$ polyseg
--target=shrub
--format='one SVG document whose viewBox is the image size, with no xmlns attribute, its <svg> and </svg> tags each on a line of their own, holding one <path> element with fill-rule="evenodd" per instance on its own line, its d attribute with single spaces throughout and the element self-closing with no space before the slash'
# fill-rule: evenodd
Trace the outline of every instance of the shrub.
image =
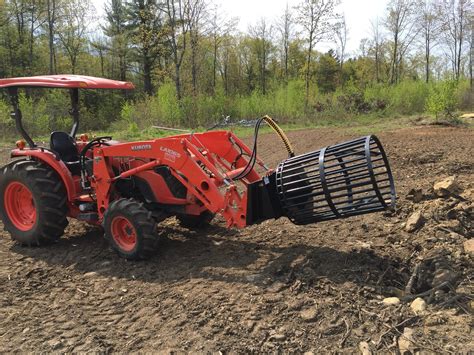
<svg viewBox="0 0 474 355">
<path fill-rule="evenodd" d="M 300 80 L 294 80 L 285 85 L 280 86 L 273 95 L 271 93 L 269 96 L 274 98 L 273 105 L 273 110 L 268 106 L 269 113 L 274 112 L 274 114 L 284 121 L 290 121 L 303 118 L 305 114 L 304 110 L 305 108 L 305 91 L 304 82 Z"/>
<path fill-rule="evenodd" d="M 470 82 L 466 80 L 459 82 L 457 91 L 458 93 L 458 105 L 459 109 L 472 111 L 474 104 L 474 90 L 471 89 Z"/>
<path fill-rule="evenodd" d="M 50 132 L 50 118 L 47 111 L 47 107 L 46 103 L 45 98 L 42 98 L 35 100 L 31 97 L 27 97 L 23 92 L 19 97 L 20 108 L 22 112 L 23 119 L 23 123 L 27 132 L 32 136 L 44 135 Z M 61 130 L 60 128 L 55 130 Z"/>
<path fill-rule="evenodd" d="M 55 89 L 53 90 L 46 90 L 43 92 L 34 92 L 37 96 L 36 100 L 40 97 L 45 109 L 44 113 L 48 120 L 48 127 L 46 127 L 44 132 L 40 134 L 48 134 L 52 131 L 64 131 L 69 132 L 72 126 L 72 118 L 70 114 L 71 104 L 69 93 L 67 90 L 61 90 Z M 85 123 L 83 117 L 87 110 L 84 104 L 84 95 L 80 95 L 81 99 L 80 106 L 81 119 L 80 124 L 80 129 L 84 129 Z M 82 94 L 85 91 L 81 91 Z"/>
<path fill-rule="evenodd" d="M 367 103 L 369 104 L 372 111 L 378 111 L 387 112 L 391 114 L 396 114 L 409 115 L 421 113 L 425 112 L 426 101 L 429 94 L 429 87 L 426 83 L 419 81 L 408 80 L 392 86 L 384 84 L 374 84 L 365 88 L 364 93 L 364 97 Z"/>
<path fill-rule="evenodd" d="M 346 112 L 356 114 L 368 113 L 371 109 L 371 103 L 366 99 L 363 91 L 356 87 L 352 81 L 349 81 L 345 87 L 336 91 L 336 99 L 335 103 L 342 106 L 342 107 Z"/>
<path fill-rule="evenodd" d="M 374 111 L 384 112 L 390 108 L 391 104 L 391 90 L 389 86 L 382 84 L 374 84 L 367 86 L 364 90 L 364 99 L 371 104 L 373 112 Z"/>
<path fill-rule="evenodd" d="M 305 95 L 304 82 L 299 80 L 294 80 L 285 85 L 281 85 L 272 92 L 263 95 L 260 91 L 256 90 L 249 96 L 240 95 L 235 98 L 234 112 L 237 118 L 249 119 L 259 117 L 268 114 L 277 118 L 284 122 L 289 122 L 302 119 L 306 116 L 305 111 Z"/>
<path fill-rule="evenodd" d="M 458 100 L 458 91 L 457 93 L 458 86 L 457 82 L 453 80 L 449 80 L 443 82 L 435 83 L 431 85 L 428 99 L 426 103 L 426 110 L 430 113 L 434 115 L 437 119 L 442 118 L 452 119 L 455 118 L 454 115 L 457 108 Z"/>
<path fill-rule="evenodd" d="M 115 90 L 83 90 L 80 92 L 81 102 L 81 128 L 84 130 L 93 130 L 110 129 L 110 125 L 114 122 L 120 119 L 120 115 L 122 103 L 125 100 L 122 92 Z"/>
<path fill-rule="evenodd" d="M 131 102 L 125 102 L 122 106 L 120 114 L 120 119 L 112 123 L 111 129 L 114 131 L 124 131 L 128 130 L 130 131 L 139 129 L 137 124 L 134 120 L 135 108 L 134 104 Z"/>
<path fill-rule="evenodd" d="M 392 88 L 391 89 L 391 105 L 394 112 L 406 115 L 421 113 L 425 112 L 426 101 L 429 94 L 429 86 L 425 82 L 408 80 L 400 83 Z"/>
<path fill-rule="evenodd" d="M 11 109 L 9 104 L 6 102 L 2 100 L 0 100 L 0 125 L 1 139 L 5 141 L 9 139 L 13 133 L 14 131 L 14 121 L 10 116 Z"/>
<path fill-rule="evenodd" d="M 183 114 L 183 125 L 194 128 L 199 127 L 208 126 L 216 122 L 221 120 L 223 116 L 229 115 L 233 116 L 235 112 L 234 108 L 232 106 L 232 100 L 225 96 L 223 88 L 218 88 L 213 96 L 204 95 L 202 94 L 195 96 L 184 98 L 181 103 L 181 107 Z"/>
<path fill-rule="evenodd" d="M 141 99 L 135 101 L 125 102 L 122 106 L 120 113 L 120 120 L 113 125 L 113 128 L 117 130 L 134 129 L 142 130 L 153 125 L 179 126 L 183 123 L 184 111 L 182 107 L 185 107 L 185 99 L 180 103 L 177 98 L 174 84 L 170 83 L 164 83 L 158 90 L 156 96 L 146 96 Z"/>
<path fill-rule="evenodd" d="M 155 98 L 151 98 L 152 110 L 149 116 L 157 119 L 158 123 L 162 122 L 167 124 L 176 125 L 182 123 L 183 115 L 181 109 L 180 104 L 177 97 L 175 85 L 169 82 L 162 85 L 159 89 Z"/>
</svg>

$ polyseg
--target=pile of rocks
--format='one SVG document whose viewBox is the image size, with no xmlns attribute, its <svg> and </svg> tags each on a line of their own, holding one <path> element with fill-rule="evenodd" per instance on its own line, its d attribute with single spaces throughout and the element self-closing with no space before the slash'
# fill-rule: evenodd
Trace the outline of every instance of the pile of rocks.
<svg viewBox="0 0 474 355">
<path fill-rule="evenodd" d="M 413 189 L 407 194 L 407 199 L 413 202 L 413 211 L 409 216 L 405 225 L 405 230 L 410 233 L 416 232 L 424 226 L 426 222 L 429 222 L 430 226 L 443 231 L 456 234 L 463 238 L 470 239 L 474 237 L 474 189 L 463 190 L 454 175 L 434 184 L 434 185 L 425 195 L 422 189 Z"/>
<path fill-rule="evenodd" d="M 431 318 L 449 311 L 445 308 L 454 308 L 462 314 L 474 312 L 474 286 L 471 281 L 474 270 L 474 190 L 471 186 L 463 186 L 454 176 L 450 176 L 425 189 L 417 188 L 410 190 L 400 207 L 398 213 L 401 218 L 399 230 L 413 247 L 416 256 L 410 260 L 411 268 L 411 276 L 404 290 L 400 290 L 398 297 L 386 297 L 382 302 L 383 307 L 399 310 L 405 305 L 412 316 L 422 320 L 425 325 L 429 324 Z M 399 330 L 395 343 L 400 354 L 411 354 L 419 352 L 413 328 L 408 326 Z M 359 343 L 359 349 L 362 354 L 372 354 L 366 343 Z M 418 339 L 423 338 L 423 332 L 419 332 Z"/>
<path fill-rule="evenodd" d="M 411 308 L 416 315 L 424 312 L 429 304 L 448 306 L 458 305 L 467 309 L 473 306 L 471 296 L 474 290 L 466 274 L 473 271 L 474 249 L 474 189 L 470 188 L 464 189 L 454 175 L 445 179 L 438 181 L 431 187 L 425 191 L 421 189 L 412 189 L 406 196 L 407 203 L 402 204 L 400 213 L 406 215 L 403 227 L 411 242 L 418 254 L 412 261 L 412 274 L 403 294 L 400 298 L 391 297 L 384 300 L 385 305 L 395 305 L 401 302 L 409 302 Z"/>
</svg>

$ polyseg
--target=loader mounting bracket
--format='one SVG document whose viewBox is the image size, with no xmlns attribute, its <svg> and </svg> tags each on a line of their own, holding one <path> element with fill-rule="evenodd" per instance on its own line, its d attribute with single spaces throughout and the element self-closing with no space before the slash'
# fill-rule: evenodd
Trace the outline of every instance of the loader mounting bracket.
<svg viewBox="0 0 474 355">
<path fill-rule="evenodd" d="M 248 225 L 256 224 L 269 219 L 277 219 L 283 216 L 283 213 L 277 193 L 276 184 L 276 174 L 273 173 L 252 184 L 248 185 L 247 212 L 246 221 Z"/>
</svg>

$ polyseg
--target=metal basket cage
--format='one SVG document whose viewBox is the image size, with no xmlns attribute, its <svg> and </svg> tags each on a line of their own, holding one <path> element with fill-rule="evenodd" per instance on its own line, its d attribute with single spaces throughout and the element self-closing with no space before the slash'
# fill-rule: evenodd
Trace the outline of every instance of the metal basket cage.
<svg viewBox="0 0 474 355">
<path fill-rule="evenodd" d="M 395 190 L 393 178 L 386 154 L 378 138 L 374 136 L 368 136 L 320 149 L 321 150 L 293 157 L 280 163 L 276 172 L 276 181 L 277 191 L 284 214 L 294 223 L 301 225 L 365 214 L 395 208 Z"/>
</svg>

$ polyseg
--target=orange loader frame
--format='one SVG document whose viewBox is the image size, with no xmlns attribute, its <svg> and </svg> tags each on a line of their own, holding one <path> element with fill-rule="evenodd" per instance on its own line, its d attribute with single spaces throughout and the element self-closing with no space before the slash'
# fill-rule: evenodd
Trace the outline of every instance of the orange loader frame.
<svg viewBox="0 0 474 355">
<path fill-rule="evenodd" d="M 188 134 L 153 140 L 113 145 L 94 149 L 94 177 L 92 186 L 95 191 L 100 219 L 107 210 L 115 181 L 133 176 L 141 177 L 148 181 L 157 200 L 163 203 L 184 205 L 186 214 L 197 215 L 206 209 L 213 213 L 219 213 L 226 219 L 228 227 L 235 227 L 242 228 L 246 226 L 247 206 L 247 190 L 239 191 L 237 183 L 233 181 L 233 177 L 242 172 L 248 162 L 242 151 L 247 155 L 251 155 L 250 149 L 237 137 L 232 132 L 217 131 L 213 132 Z M 169 196 L 160 176 L 156 174 L 146 174 L 159 166 L 166 166 L 170 168 L 171 174 L 187 188 L 188 193 L 186 199 L 181 200 Z M 116 175 L 111 168 L 114 160 L 120 157 L 133 160 L 131 168 Z M 246 185 L 260 181 L 261 177 L 253 168 L 242 182 Z M 259 164 L 264 167 L 263 162 L 259 158 Z"/>
</svg>

